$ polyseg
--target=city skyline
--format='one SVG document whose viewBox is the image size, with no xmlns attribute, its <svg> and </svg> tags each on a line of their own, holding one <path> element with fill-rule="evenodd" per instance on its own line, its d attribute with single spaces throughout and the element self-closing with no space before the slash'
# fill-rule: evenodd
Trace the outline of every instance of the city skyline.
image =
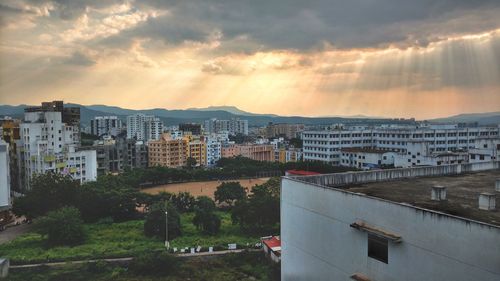
<svg viewBox="0 0 500 281">
<path fill-rule="evenodd" d="M 252 3 L 205 1 L 201 3 L 186 1 L 168 3 L 148 1 L 5 1 L 0 6 L 0 39 L 0 104 L 37 104 L 42 101 L 58 99 L 79 104 L 103 104 L 134 109 L 158 108 L 177 109 L 225 105 L 232 105 L 249 112 L 307 116 L 358 115 L 426 119 L 473 112 L 492 112 L 500 110 L 500 33 L 499 4 L 494 1 L 425 1 L 417 3 L 385 0 L 374 3 L 343 3 L 339 1 Z"/>
</svg>

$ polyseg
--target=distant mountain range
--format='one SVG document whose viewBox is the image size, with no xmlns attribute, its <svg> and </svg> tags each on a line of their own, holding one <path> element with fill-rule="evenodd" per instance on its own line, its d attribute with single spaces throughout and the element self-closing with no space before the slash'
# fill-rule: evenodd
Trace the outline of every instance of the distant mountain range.
<svg viewBox="0 0 500 281">
<path fill-rule="evenodd" d="M 327 125 L 337 123 L 363 124 L 398 123 L 411 123 L 411 121 L 375 117 L 371 117 L 360 115 L 345 117 L 338 116 L 322 117 L 282 116 L 271 114 L 257 114 L 241 110 L 233 106 L 212 106 L 205 108 L 192 108 L 184 110 L 169 110 L 160 108 L 140 110 L 127 109 L 114 106 L 100 105 L 83 105 L 68 103 L 67 106 L 71 106 L 80 107 L 81 113 L 81 122 L 83 126 L 89 125 L 91 119 L 97 116 L 112 115 L 117 115 L 120 119 L 125 120 L 126 116 L 139 113 L 158 116 L 166 125 L 175 125 L 180 123 L 191 122 L 201 123 L 205 120 L 212 118 L 224 119 L 239 118 L 249 120 L 250 126 L 264 126 L 270 122 L 277 123 L 302 123 L 308 125 Z M 490 113 L 462 114 L 445 118 L 434 119 L 428 121 L 443 123 L 470 122 L 477 122 L 480 124 L 500 124 L 500 112 L 492 112 Z M 17 118 L 22 118 L 24 110 L 29 105 L 20 105 L 16 106 L 6 105 L 0 105 L 0 116 L 8 115 Z"/>
<path fill-rule="evenodd" d="M 478 122 L 478 124 L 485 125 L 496 124 L 500 124 L 500 112 L 488 112 L 486 113 L 469 113 L 456 115 L 444 118 L 440 118 L 431 120 L 432 121 L 442 123 L 463 123 Z"/>
</svg>

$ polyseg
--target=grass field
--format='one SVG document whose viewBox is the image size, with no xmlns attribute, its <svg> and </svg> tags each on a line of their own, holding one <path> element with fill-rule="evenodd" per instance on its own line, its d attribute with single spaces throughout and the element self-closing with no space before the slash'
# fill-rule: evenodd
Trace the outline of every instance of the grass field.
<svg viewBox="0 0 500 281">
<path fill-rule="evenodd" d="M 61 280 L 82 281 L 86 280 L 101 281 L 109 280 L 124 281 L 170 281 L 193 280 L 216 280 L 220 281 L 239 280 L 260 280 L 267 281 L 280 280 L 279 275 L 279 265 L 272 264 L 261 252 L 250 252 L 246 253 L 233 254 L 212 258 L 199 258 L 181 259 L 179 265 L 171 273 L 159 276 L 151 275 L 138 275 L 124 266 L 113 265 L 100 262 L 96 264 L 68 265 L 53 268 L 45 267 L 30 269 L 13 269 L 6 280 L 15 281 L 24 281 L 28 280 L 45 281 Z"/>
<path fill-rule="evenodd" d="M 88 259 L 134 256 L 145 251 L 163 250 L 164 246 L 164 240 L 145 237 L 143 233 L 143 219 L 119 223 L 105 224 L 89 224 L 85 225 L 87 236 L 86 243 L 72 247 L 58 247 L 46 248 L 44 238 L 35 233 L 27 233 L 8 243 L 0 245 L 0 256 L 10 258 L 12 264 L 23 264 L 54 261 L 83 260 Z M 171 247 L 192 247 L 201 246 L 205 248 L 213 246 L 219 249 L 226 247 L 228 243 L 236 243 L 240 245 L 253 244 L 259 241 L 258 237 L 248 235 L 242 232 L 237 225 L 232 225 L 229 212 L 218 212 L 222 221 L 220 233 L 214 237 L 201 234 L 192 223 L 193 213 L 182 214 L 181 219 L 183 235 L 171 241 Z"/>
</svg>

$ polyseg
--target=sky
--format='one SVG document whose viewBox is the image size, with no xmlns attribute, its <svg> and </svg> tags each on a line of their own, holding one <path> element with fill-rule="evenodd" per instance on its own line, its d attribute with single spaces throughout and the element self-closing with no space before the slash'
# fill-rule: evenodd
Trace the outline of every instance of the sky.
<svg viewBox="0 0 500 281">
<path fill-rule="evenodd" d="M 310 116 L 359 115 L 426 119 L 462 113 L 500 111 L 500 0 L 320 0 L 316 1 L 290 0 L 171 0 L 78 0 L 1 0 L 0 5 L 0 104 L 37 104 L 43 101 L 56 100 L 84 104 L 103 104 L 135 109 L 157 108 L 176 109 L 228 105 L 252 112 Z"/>
</svg>

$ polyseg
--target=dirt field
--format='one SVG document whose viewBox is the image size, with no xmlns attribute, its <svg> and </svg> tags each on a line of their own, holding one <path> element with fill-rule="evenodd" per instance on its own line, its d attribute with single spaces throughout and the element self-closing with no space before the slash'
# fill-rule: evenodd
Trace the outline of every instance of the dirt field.
<svg viewBox="0 0 500 281">
<path fill-rule="evenodd" d="M 202 182 L 196 182 L 178 183 L 162 185 L 154 187 L 142 189 L 142 193 L 143 192 L 151 194 L 155 194 L 163 191 L 173 193 L 183 192 L 187 192 L 191 193 L 195 197 L 203 195 L 213 198 L 217 187 L 224 181 L 206 181 Z M 255 179 L 231 180 L 228 181 L 238 181 L 244 187 L 251 189 L 254 185 L 261 184 L 265 183 L 269 178 L 259 178 Z"/>
</svg>

